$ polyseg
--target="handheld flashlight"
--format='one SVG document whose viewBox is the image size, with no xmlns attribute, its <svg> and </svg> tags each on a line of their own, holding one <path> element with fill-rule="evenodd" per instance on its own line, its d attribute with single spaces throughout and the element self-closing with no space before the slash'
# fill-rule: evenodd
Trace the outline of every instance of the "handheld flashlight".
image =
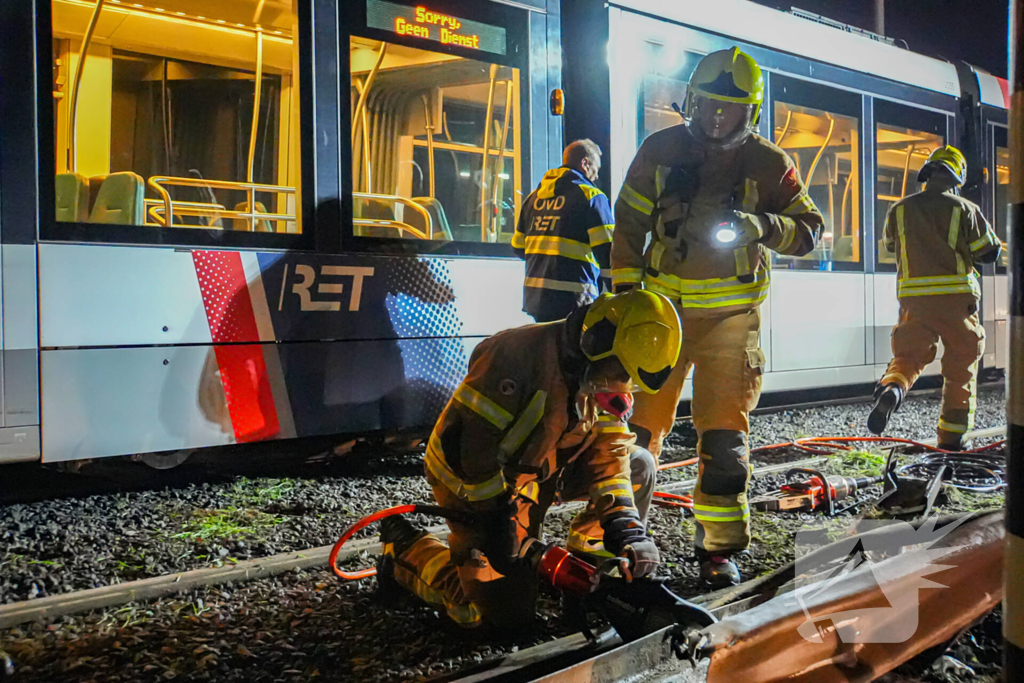
<svg viewBox="0 0 1024 683">
<path fill-rule="evenodd" d="M 713 234 L 716 241 L 723 245 L 729 245 L 736 241 L 738 233 L 733 223 L 729 222 L 719 224 Z"/>
</svg>

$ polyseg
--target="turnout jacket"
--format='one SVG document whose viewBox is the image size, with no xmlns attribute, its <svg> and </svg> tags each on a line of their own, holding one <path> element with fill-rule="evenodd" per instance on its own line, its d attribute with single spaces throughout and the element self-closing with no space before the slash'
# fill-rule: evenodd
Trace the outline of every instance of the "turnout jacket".
<svg viewBox="0 0 1024 683">
<path fill-rule="evenodd" d="M 981 294 L 974 262 L 995 262 L 1001 250 L 1001 242 L 977 205 L 945 187 L 930 182 L 923 191 L 904 198 L 893 205 L 887 216 L 884 232 L 885 248 L 897 255 L 898 298 L 929 295 L 968 293 L 979 299 Z"/>
<path fill-rule="evenodd" d="M 628 517 L 640 521 L 633 499 L 629 459 L 636 438 L 623 421 L 600 410 L 593 398 L 571 389 L 559 361 L 569 340 L 566 330 L 569 322 L 528 325 L 498 333 L 480 343 L 472 354 L 467 375 L 446 406 L 429 439 L 425 460 L 428 478 L 445 486 L 469 509 L 483 513 L 499 507 L 511 495 L 521 495 L 539 504 L 540 484 L 558 475 L 566 465 L 579 459 L 588 479 L 589 494 L 603 525 L 610 520 Z"/>
<path fill-rule="evenodd" d="M 797 257 L 812 252 L 824 223 L 789 156 L 779 147 L 753 133 L 735 149 L 709 151 L 694 138 L 686 124 L 679 124 L 654 133 L 644 141 L 631 165 L 615 206 L 616 227 L 611 253 L 613 285 L 643 282 L 645 287 L 664 294 L 695 315 L 718 315 L 749 310 L 760 304 L 768 295 L 770 262 L 766 249 Z M 758 242 L 737 249 L 715 241 L 716 226 L 733 217 L 732 210 L 755 214 L 765 236 Z"/>
<path fill-rule="evenodd" d="M 519 216 L 512 242 L 514 251 L 526 261 L 526 277 L 524 291 L 524 311 L 531 314 L 542 313 L 544 299 L 565 300 L 567 311 L 574 302 L 590 302 L 603 290 L 609 290 L 609 254 L 612 240 L 613 220 L 611 205 L 607 195 L 590 183 L 584 175 L 568 167 L 548 170 L 537 189 L 527 197 Z"/>
</svg>

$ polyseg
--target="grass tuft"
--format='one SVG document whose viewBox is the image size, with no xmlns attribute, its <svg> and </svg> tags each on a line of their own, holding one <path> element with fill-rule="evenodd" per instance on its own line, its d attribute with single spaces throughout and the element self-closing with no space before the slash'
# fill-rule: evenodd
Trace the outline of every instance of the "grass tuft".
<svg viewBox="0 0 1024 683">
<path fill-rule="evenodd" d="M 232 507 L 225 509 L 208 509 L 194 510 L 191 518 L 186 521 L 181 532 L 172 536 L 174 538 L 209 541 L 254 536 L 258 537 L 265 531 L 282 523 L 285 519 L 256 510 Z"/>
</svg>

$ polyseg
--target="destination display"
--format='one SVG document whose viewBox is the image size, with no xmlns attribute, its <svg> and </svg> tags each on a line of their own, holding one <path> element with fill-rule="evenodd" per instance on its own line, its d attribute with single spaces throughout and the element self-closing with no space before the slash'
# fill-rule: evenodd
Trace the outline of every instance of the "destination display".
<svg viewBox="0 0 1024 683">
<path fill-rule="evenodd" d="M 372 28 L 390 31 L 399 35 L 416 37 L 454 46 L 505 55 L 507 48 L 507 36 L 504 28 L 434 11 L 425 6 L 408 6 L 382 0 L 367 0 L 367 25 Z"/>
</svg>

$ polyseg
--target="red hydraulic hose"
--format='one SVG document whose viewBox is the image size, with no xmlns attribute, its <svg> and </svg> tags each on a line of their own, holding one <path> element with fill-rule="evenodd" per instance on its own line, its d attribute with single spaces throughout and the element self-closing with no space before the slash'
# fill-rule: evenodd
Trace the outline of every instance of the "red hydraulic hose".
<svg viewBox="0 0 1024 683">
<path fill-rule="evenodd" d="M 658 504 L 669 507 L 679 507 L 688 509 L 692 509 L 694 504 L 691 496 L 683 494 L 682 495 L 659 491 L 655 491 L 653 497 L 660 501 Z"/>
<path fill-rule="evenodd" d="M 658 470 L 661 471 L 697 464 L 699 458 L 692 458 L 680 461 L 663 464 L 658 466 Z"/>
</svg>

